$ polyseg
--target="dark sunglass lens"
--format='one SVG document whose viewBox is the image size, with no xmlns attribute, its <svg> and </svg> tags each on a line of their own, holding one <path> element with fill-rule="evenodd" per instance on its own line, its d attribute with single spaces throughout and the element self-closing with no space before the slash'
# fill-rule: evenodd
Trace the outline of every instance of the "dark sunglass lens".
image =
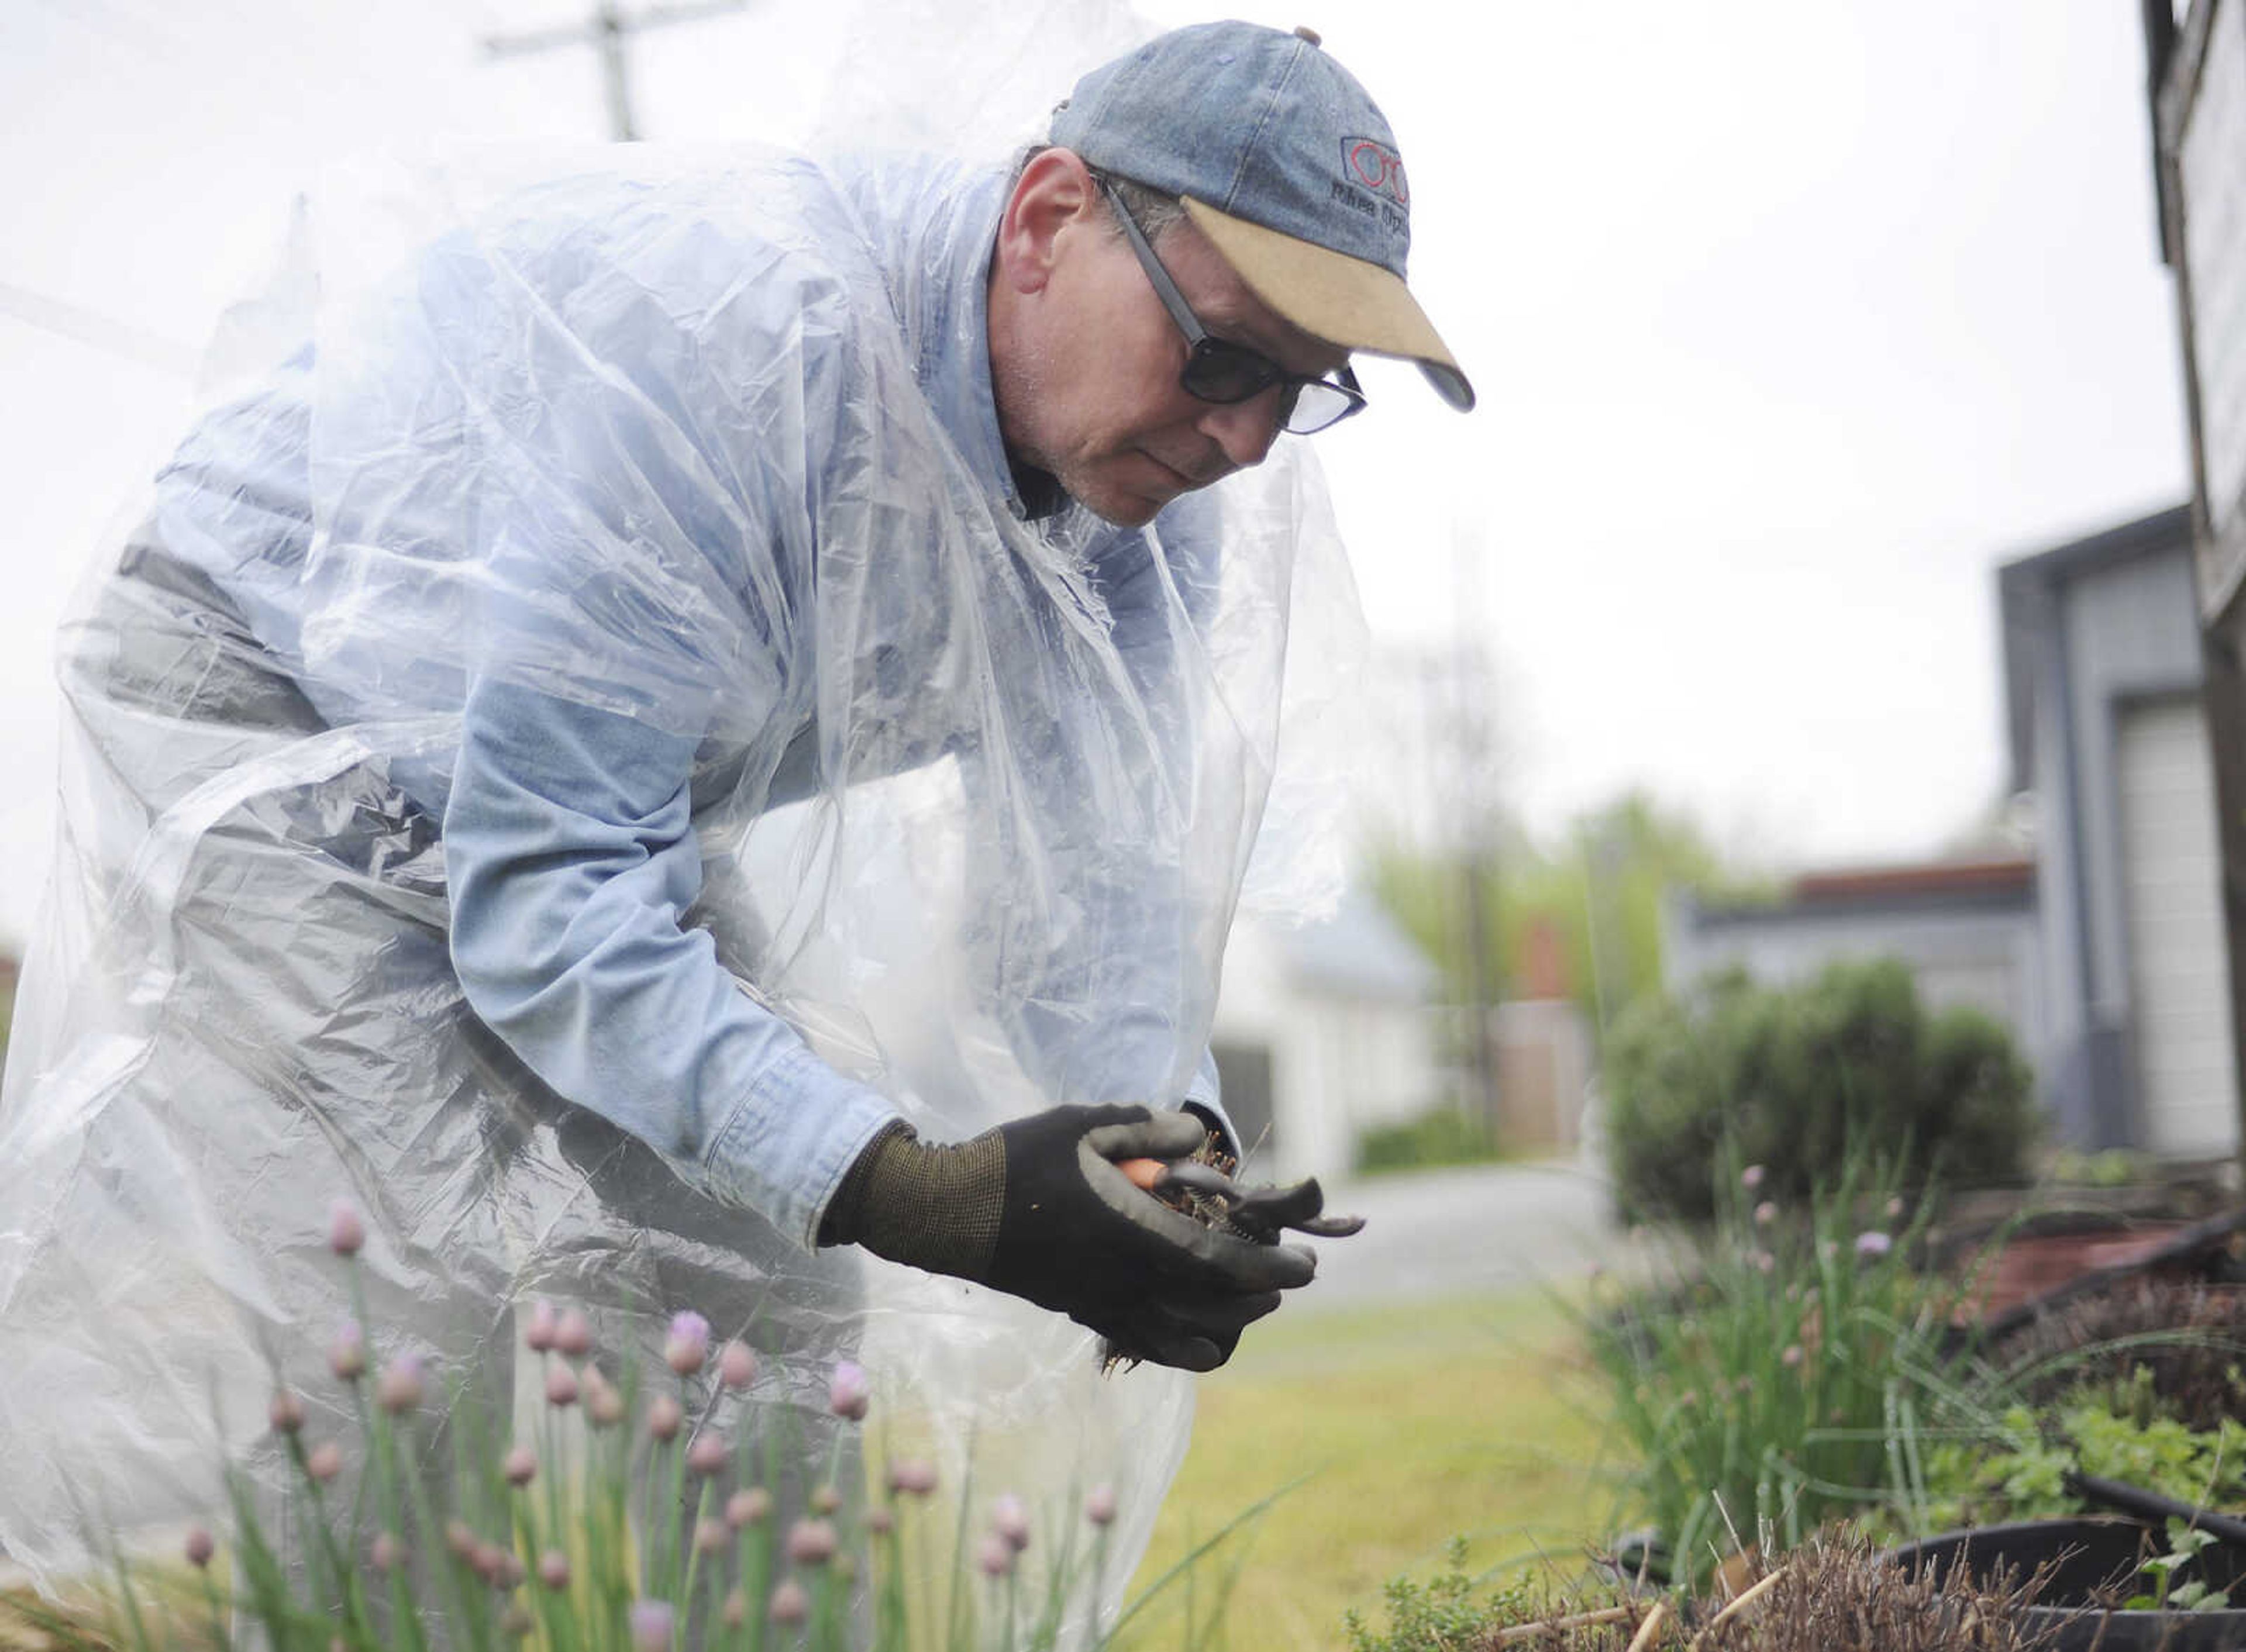
<svg viewBox="0 0 2246 1652">
<path fill-rule="evenodd" d="M 1301 384 L 1300 392 L 1284 419 L 1284 428 L 1292 433 L 1309 434 L 1324 429 L 1349 415 L 1360 404 L 1338 386 L 1320 380 Z"/>
<path fill-rule="evenodd" d="M 1194 348 L 1182 376 L 1182 383 L 1189 393 L 1206 400 L 1220 403 L 1235 403 L 1249 399 L 1284 376 L 1276 364 L 1256 352 L 1220 340 L 1205 338 Z"/>
</svg>

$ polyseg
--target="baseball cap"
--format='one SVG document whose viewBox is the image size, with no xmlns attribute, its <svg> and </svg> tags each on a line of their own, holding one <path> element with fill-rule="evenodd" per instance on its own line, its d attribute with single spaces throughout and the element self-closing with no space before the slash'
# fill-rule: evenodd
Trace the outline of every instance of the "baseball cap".
<svg viewBox="0 0 2246 1652">
<path fill-rule="evenodd" d="M 1317 35 L 1231 21 L 1194 25 L 1168 32 L 1085 75 L 1053 114 L 1049 141 L 1074 151 L 1090 166 L 1181 198 L 1187 214 L 1263 301 L 1301 330 L 1340 346 L 1415 362 L 1444 400 L 1462 411 L 1474 406 L 1475 394 L 1456 360 L 1405 284 L 1411 196 L 1391 127 L 1360 83 L 1321 49 Z"/>
</svg>

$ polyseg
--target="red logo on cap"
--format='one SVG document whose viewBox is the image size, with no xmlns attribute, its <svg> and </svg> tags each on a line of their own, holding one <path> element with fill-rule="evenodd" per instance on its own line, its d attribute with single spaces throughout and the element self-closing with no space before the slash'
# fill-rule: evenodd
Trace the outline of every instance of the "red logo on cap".
<svg viewBox="0 0 2246 1652">
<path fill-rule="evenodd" d="M 1409 191 L 1401 159 L 1394 151 L 1369 138 L 1344 138 L 1342 144 L 1344 173 L 1352 180 L 1378 194 L 1385 195 L 1403 206 L 1409 206 Z"/>
</svg>

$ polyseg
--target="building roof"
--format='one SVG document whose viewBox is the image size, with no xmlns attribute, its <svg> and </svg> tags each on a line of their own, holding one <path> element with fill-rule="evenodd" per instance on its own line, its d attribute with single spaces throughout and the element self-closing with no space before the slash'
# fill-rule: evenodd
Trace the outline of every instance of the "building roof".
<svg viewBox="0 0 2246 1652">
<path fill-rule="evenodd" d="M 2032 859 L 2008 857 L 1826 870 L 1800 875 L 1787 887 L 1784 898 L 1776 903 L 1704 905 L 1688 896 L 1686 910 L 1694 927 L 1702 930 L 1829 918 L 1846 914 L 2025 910 L 2034 902 L 2036 867 Z"/>
<path fill-rule="evenodd" d="M 2105 569 L 2138 557 L 2181 551 L 2188 555 L 2194 540 L 2189 505 L 2175 506 L 2003 564 L 1998 570 L 2011 792 L 2026 791 L 2033 783 L 2035 680 L 2039 640 L 2056 622 L 2052 611 L 2059 588 L 2086 573 Z"/>
<path fill-rule="evenodd" d="M 1294 928 L 1275 929 L 1274 935 L 1290 976 L 1298 984 L 1337 996 L 1387 1002 L 1423 1002 L 1434 994 L 1439 976 L 1435 965 L 1389 912 L 1369 896 L 1354 891 L 1344 895 L 1332 916 Z"/>
</svg>

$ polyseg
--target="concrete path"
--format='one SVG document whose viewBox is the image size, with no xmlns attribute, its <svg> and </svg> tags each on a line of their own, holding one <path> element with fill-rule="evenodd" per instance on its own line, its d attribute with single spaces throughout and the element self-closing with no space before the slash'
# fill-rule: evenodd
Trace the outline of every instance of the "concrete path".
<svg viewBox="0 0 2246 1652">
<path fill-rule="evenodd" d="M 1317 1241 L 1319 1275 L 1292 1311 L 1304 1313 L 1501 1289 L 1581 1275 L 1594 1264 L 1612 1265 L 1625 1253 L 1605 1177 L 1569 1159 L 1405 1173 L 1333 1184 L 1327 1187 L 1326 1210 L 1366 1217 L 1365 1230 L 1346 1240 Z"/>
</svg>

